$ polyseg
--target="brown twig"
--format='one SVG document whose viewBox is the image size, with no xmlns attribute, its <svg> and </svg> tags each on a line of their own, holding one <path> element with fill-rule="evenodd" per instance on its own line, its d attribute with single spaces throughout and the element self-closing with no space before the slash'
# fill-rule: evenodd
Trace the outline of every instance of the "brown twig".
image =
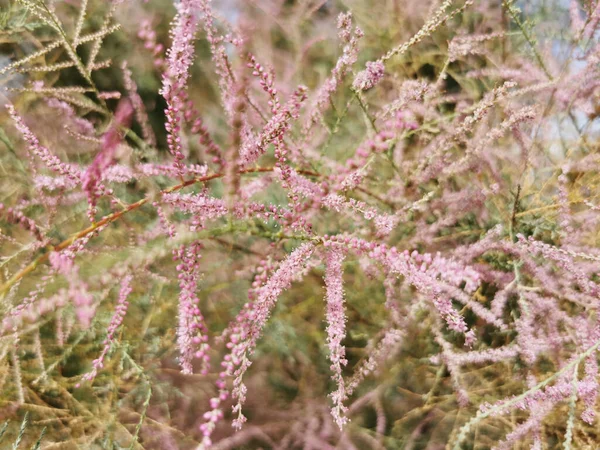
<svg viewBox="0 0 600 450">
<path fill-rule="evenodd" d="M 140 207 L 151 201 L 154 195 L 149 195 L 134 203 L 128 205 L 120 211 L 109 214 L 81 231 L 75 233 L 55 246 L 50 245 L 45 248 L 45 252 L 37 257 L 30 263 L 11 277 L 5 283 L 0 286 L 0 298 L 3 298 L 11 287 L 17 282 L 28 274 L 32 272 L 41 264 L 47 262 L 51 253 L 61 251 L 73 244 L 76 241 L 99 230 L 103 226 L 111 224 L 127 213 Z M 191 179 L 161 191 L 160 194 L 165 194 L 175 192 L 197 183 L 201 183 L 224 177 L 225 173 L 217 173 Z M 240 170 L 239 174 L 259 173 L 272 172 L 275 167 L 258 167 L 254 168 Z M 309 176 L 320 176 L 316 172 L 301 170 L 297 172 Z"/>
</svg>

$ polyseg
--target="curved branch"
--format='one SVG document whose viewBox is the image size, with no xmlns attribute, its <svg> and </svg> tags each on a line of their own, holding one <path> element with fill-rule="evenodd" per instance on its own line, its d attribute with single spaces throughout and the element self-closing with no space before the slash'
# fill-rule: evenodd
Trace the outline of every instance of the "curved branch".
<svg viewBox="0 0 600 450">
<path fill-rule="evenodd" d="M 55 246 L 49 245 L 44 248 L 44 253 L 36 257 L 32 262 L 16 273 L 3 284 L 0 287 L 0 299 L 4 298 L 6 294 L 12 286 L 24 277 L 35 270 L 41 264 L 47 262 L 51 253 L 61 251 L 68 247 L 76 241 L 90 234 L 95 232 L 105 225 L 111 224 L 130 211 L 137 209 L 150 201 L 155 195 L 149 195 L 138 201 L 128 205 L 120 211 L 109 214 L 81 231 L 75 233 Z M 191 179 L 161 191 L 160 194 L 172 193 L 197 183 L 201 183 L 224 177 L 225 173 L 217 173 Z M 272 172 L 276 168 L 272 167 L 255 167 L 257 168 L 244 169 L 237 172 L 241 174 Z M 311 171 L 301 170 L 297 172 L 309 176 L 319 176 L 319 174 Z"/>
</svg>

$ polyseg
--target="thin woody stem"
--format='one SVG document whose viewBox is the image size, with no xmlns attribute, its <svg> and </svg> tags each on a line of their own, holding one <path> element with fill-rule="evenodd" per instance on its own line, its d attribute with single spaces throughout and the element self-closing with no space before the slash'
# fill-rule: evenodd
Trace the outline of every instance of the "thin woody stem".
<svg viewBox="0 0 600 450">
<path fill-rule="evenodd" d="M 12 286 L 24 277 L 35 270 L 39 265 L 47 262 L 52 252 L 58 252 L 63 250 L 71 245 L 76 241 L 98 230 L 103 226 L 111 224 L 129 212 L 135 210 L 151 201 L 154 196 L 149 195 L 138 201 L 128 205 L 123 209 L 105 216 L 97 222 L 82 230 L 73 234 L 55 246 L 49 245 L 45 248 L 45 252 L 37 257 L 30 263 L 10 278 L 0 286 L 0 298 L 3 298 Z M 197 177 L 183 182 L 161 191 L 160 194 L 166 194 L 178 191 L 186 187 L 224 177 L 225 173 L 217 173 L 201 177 Z M 260 173 L 271 172 L 276 168 L 272 167 L 257 167 L 256 168 L 244 169 L 238 172 L 240 175 L 253 173 Z M 320 176 L 316 172 L 302 170 L 298 170 L 298 173 L 309 176 Z"/>
</svg>

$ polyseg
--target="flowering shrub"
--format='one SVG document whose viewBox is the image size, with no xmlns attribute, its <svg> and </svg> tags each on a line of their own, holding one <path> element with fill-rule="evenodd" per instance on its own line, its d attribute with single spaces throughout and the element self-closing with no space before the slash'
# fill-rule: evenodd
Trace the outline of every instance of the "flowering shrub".
<svg viewBox="0 0 600 450">
<path fill-rule="evenodd" d="M 0 379 L 3 446 L 42 448 L 277 448 L 281 449 L 596 448 L 600 329 L 598 127 L 600 104 L 600 1 L 542 2 L 411 1 L 342 3 L 319 1 L 214 2 L 199 0 L 168 2 L 18 0 L 1 12 L 3 95 L 0 166 Z"/>
</svg>

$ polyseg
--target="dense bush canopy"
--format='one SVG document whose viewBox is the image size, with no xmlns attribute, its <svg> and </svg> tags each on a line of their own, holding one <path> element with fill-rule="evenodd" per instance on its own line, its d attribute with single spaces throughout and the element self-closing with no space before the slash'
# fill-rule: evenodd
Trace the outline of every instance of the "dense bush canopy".
<svg viewBox="0 0 600 450">
<path fill-rule="evenodd" d="M 5 448 L 72 449 L 423 449 L 598 448 L 598 351 L 600 347 L 600 215 L 598 119 L 600 112 L 600 0 L 425 0 L 261 0 L 243 1 L 177 0 L 20 0 L 4 2 L 0 15 L 0 447 Z"/>
</svg>

